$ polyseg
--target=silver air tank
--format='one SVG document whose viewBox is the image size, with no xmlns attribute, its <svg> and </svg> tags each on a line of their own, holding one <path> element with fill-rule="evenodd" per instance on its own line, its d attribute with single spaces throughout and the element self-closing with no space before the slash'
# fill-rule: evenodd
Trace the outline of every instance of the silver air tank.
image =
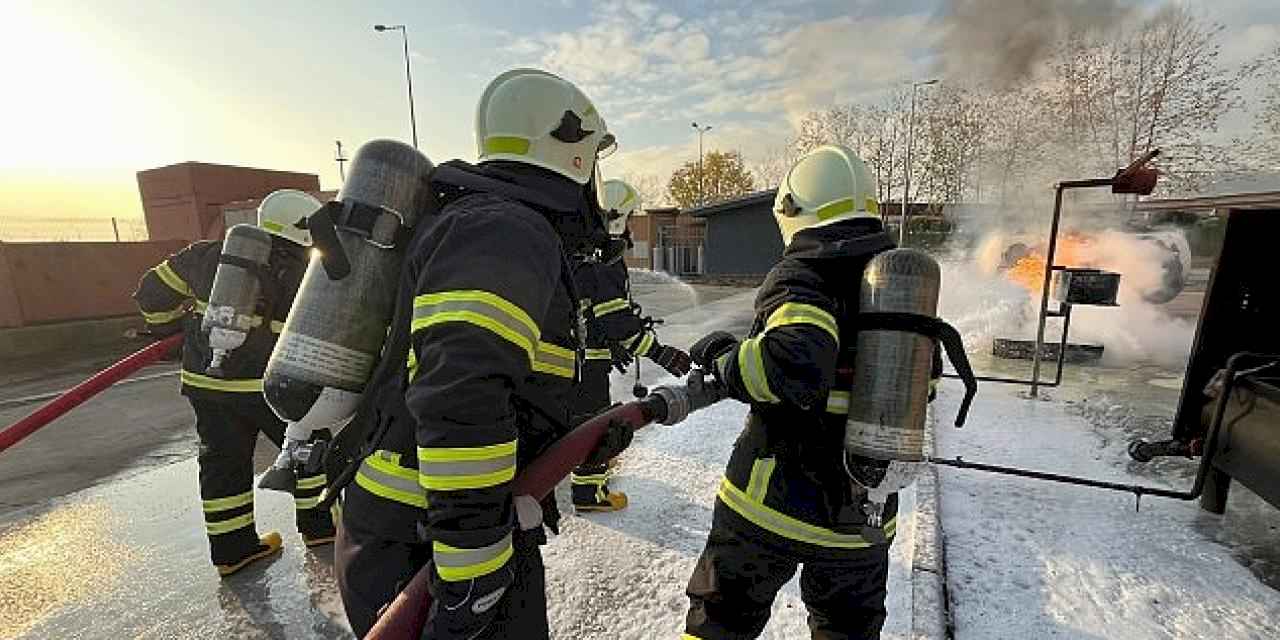
<svg viewBox="0 0 1280 640">
<path fill-rule="evenodd" d="M 429 200 L 428 177 L 434 166 L 424 155 L 408 145 L 388 140 L 374 140 L 362 146 L 353 158 L 345 184 L 336 199 L 307 220 L 318 254 L 314 252 L 282 332 L 271 355 L 264 377 L 264 396 L 276 414 L 288 424 L 281 453 L 259 484 L 264 488 L 291 491 L 295 485 L 297 468 L 318 469 L 320 448 L 314 446 L 312 434 L 324 428 L 334 433 L 351 420 L 386 339 L 397 288 L 407 229 L 412 227 Z"/>
<path fill-rule="evenodd" d="M 256 316 L 256 311 L 262 288 L 256 269 L 266 269 L 271 254 L 272 236 L 257 226 L 248 224 L 237 224 L 228 231 L 223 242 L 222 253 L 201 327 L 208 339 L 213 354 L 206 373 L 213 377 L 222 377 L 222 364 L 229 352 L 243 345 L 250 331 L 258 324 L 269 321 Z"/>
<path fill-rule="evenodd" d="M 867 518 L 869 527 L 880 528 L 884 504 L 890 494 L 910 485 L 923 467 L 926 412 L 935 344 L 931 338 L 909 331 L 876 329 L 860 331 L 857 335 L 850 403 L 844 442 L 851 476 L 868 490 Z M 940 285 L 940 267 L 930 256 L 918 250 L 902 248 L 883 252 L 870 260 L 863 272 L 859 312 L 901 313 L 935 318 Z"/>
</svg>

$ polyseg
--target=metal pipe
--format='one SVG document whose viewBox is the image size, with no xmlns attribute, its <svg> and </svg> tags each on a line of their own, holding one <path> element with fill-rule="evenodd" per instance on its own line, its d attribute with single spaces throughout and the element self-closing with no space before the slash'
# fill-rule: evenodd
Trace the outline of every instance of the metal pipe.
<svg viewBox="0 0 1280 640">
<path fill-rule="evenodd" d="M 1038 396 L 1039 379 L 1044 333 L 1046 325 L 1049 291 L 1056 249 L 1057 237 L 1060 221 L 1063 192 L 1065 188 L 1061 183 L 1055 188 L 1055 202 L 1046 256 L 1038 320 L 1038 325 L 1033 354 L 1033 366 L 1030 395 L 1034 398 Z"/>
<path fill-rule="evenodd" d="M 1246 352 L 1238 352 L 1228 359 L 1224 372 L 1222 389 L 1216 401 L 1213 417 L 1202 453 L 1196 476 L 1190 489 L 1183 491 L 1140 485 L 1096 480 L 1047 472 L 964 461 L 960 456 L 953 459 L 928 457 L 928 462 L 944 466 L 1002 474 L 1132 493 L 1139 499 L 1144 495 L 1150 495 L 1188 501 L 1198 498 L 1203 491 L 1217 448 L 1217 443 L 1226 408 L 1240 368 L 1238 364 L 1243 358 L 1264 358 L 1280 360 L 1280 355 L 1271 355 Z"/>
</svg>

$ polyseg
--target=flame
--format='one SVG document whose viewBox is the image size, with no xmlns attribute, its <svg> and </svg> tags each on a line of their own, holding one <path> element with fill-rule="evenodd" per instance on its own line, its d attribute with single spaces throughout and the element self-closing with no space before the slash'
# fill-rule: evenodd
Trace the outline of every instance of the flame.
<svg viewBox="0 0 1280 640">
<path fill-rule="evenodd" d="M 1025 288 L 1034 296 L 1040 295 L 1044 277 L 1046 248 L 1038 245 L 1016 260 L 1005 272 L 1006 277 Z M 1094 267 L 1091 248 L 1094 242 L 1092 238 L 1076 232 L 1069 232 L 1059 237 L 1055 252 L 1055 264 L 1073 267 Z"/>
</svg>

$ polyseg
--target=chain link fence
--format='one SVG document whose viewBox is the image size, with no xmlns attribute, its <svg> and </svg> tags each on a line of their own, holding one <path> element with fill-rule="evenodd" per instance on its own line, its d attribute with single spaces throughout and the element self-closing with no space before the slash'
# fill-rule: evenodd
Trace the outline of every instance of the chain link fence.
<svg viewBox="0 0 1280 640">
<path fill-rule="evenodd" d="M 66 242 L 119 241 L 124 242 L 145 241 L 149 239 L 145 220 L 136 218 L 47 218 L 5 217 L 0 219 L 0 242 Z"/>
</svg>

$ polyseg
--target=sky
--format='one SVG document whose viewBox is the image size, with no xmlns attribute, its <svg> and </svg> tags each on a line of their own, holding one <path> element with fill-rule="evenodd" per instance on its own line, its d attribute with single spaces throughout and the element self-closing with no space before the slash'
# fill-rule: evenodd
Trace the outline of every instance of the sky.
<svg viewBox="0 0 1280 640">
<path fill-rule="evenodd" d="M 405 24 L 409 36 L 420 147 L 432 160 L 474 159 L 474 103 L 489 79 L 510 67 L 531 66 L 552 70 L 579 84 L 597 104 L 619 141 L 619 152 L 603 164 L 604 175 L 651 174 L 662 177 L 697 155 L 698 141 L 690 122 L 712 125 L 704 140 L 707 149 L 740 150 L 750 159 L 782 143 L 805 112 L 836 102 L 878 99 L 896 86 L 937 73 L 941 0 L 601 2 L 557 0 L 442 2 L 224 1 L 216 2 L 134 0 L 130 3 L 0 0 L 0 217 L 141 216 L 134 174 L 139 170 L 189 160 L 318 173 L 324 188 L 339 187 L 334 142 L 341 139 L 349 156 L 361 142 L 380 137 L 410 140 L 402 43 L 398 32 L 375 33 L 373 24 Z M 1276 0 L 1186 0 L 1226 26 L 1223 62 L 1242 60 L 1280 43 L 1280 3 Z"/>
</svg>

